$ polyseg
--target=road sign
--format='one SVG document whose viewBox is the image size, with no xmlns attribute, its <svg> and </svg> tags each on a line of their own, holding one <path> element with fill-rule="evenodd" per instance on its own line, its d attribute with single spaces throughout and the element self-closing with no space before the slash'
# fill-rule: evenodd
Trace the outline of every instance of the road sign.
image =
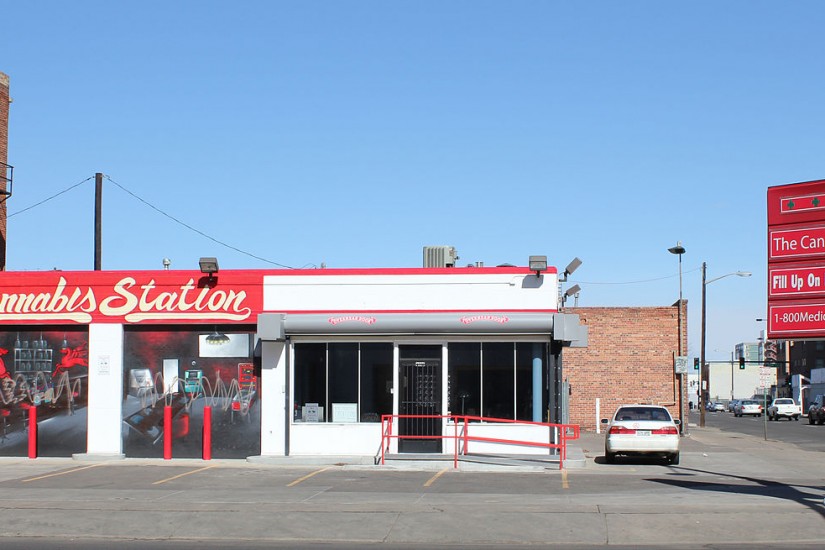
<svg viewBox="0 0 825 550">
<path fill-rule="evenodd" d="M 674 372 L 677 374 L 688 374 L 688 356 L 676 356 L 675 361 Z"/>
<path fill-rule="evenodd" d="M 773 381 L 773 375 L 775 375 L 776 370 L 766 367 L 759 367 L 759 384 L 761 388 L 767 388 L 771 386 Z"/>
</svg>

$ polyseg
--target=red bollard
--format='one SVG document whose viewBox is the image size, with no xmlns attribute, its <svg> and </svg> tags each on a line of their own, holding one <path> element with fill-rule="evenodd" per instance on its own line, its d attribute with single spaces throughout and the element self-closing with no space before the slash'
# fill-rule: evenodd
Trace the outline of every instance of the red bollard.
<svg viewBox="0 0 825 550">
<path fill-rule="evenodd" d="M 202 456 L 203 460 L 211 460 L 211 443 L 212 429 L 211 431 L 212 415 L 211 406 L 204 406 L 203 413 L 203 419 Z"/>
<path fill-rule="evenodd" d="M 37 459 L 37 410 L 35 406 L 31 406 L 28 411 L 29 422 L 28 431 L 28 459 Z"/>
<path fill-rule="evenodd" d="M 163 456 L 164 460 L 170 460 L 172 456 L 173 424 L 172 419 L 172 407 L 168 405 L 164 407 L 164 428 L 163 443 L 164 447 Z"/>
</svg>

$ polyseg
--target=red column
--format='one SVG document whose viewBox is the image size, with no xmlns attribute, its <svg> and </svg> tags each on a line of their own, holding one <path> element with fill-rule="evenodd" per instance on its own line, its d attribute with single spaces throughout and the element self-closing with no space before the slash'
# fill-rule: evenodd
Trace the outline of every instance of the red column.
<svg viewBox="0 0 825 550">
<path fill-rule="evenodd" d="M 164 453 L 163 459 L 170 460 L 172 457 L 173 422 L 172 419 L 172 406 L 164 406 L 164 433 L 163 437 Z"/>
<path fill-rule="evenodd" d="M 212 431 L 211 433 L 212 415 L 211 406 L 204 406 L 203 413 L 203 445 L 202 456 L 203 460 L 211 460 L 211 447 L 212 443 L 211 441 Z"/>
<path fill-rule="evenodd" d="M 31 406 L 28 410 L 29 423 L 28 430 L 28 458 L 33 459 L 37 458 L 37 409 L 35 406 Z"/>
</svg>

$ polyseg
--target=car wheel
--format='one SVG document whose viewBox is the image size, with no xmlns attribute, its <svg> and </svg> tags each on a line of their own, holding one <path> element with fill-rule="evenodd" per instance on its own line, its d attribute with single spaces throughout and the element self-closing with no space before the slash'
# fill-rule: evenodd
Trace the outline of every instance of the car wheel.
<svg viewBox="0 0 825 550">
<path fill-rule="evenodd" d="M 796 414 L 793 418 L 794 421 L 799 421 L 799 416 L 797 415 Z"/>
<path fill-rule="evenodd" d="M 812 425 L 814 424 L 814 420 L 813 416 L 809 414 L 808 419 L 810 425 Z"/>
<path fill-rule="evenodd" d="M 671 465 L 678 465 L 680 461 L 680 453 L 677 452 L 669 455 L 666 462 Z"/>
</svg>

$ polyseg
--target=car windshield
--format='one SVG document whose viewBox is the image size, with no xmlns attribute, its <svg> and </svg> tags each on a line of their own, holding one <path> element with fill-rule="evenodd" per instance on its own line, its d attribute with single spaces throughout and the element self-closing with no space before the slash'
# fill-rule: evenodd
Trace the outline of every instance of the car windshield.
<svg viewBox="0 0 825 550">
<path fill-rule="evenodd" d="M 793 404 L 793 403 L 792 399 L 777 399 L 776 402 L 778 404 Z"/>
<path fill-rule="evenodd" d="M 615 420 L 624 421 L 670 421 L 671 418 L 667 410 L 663 408 L 647 407 L 621 407 L 617 412 L 615 416 Z"/>
</svg>

